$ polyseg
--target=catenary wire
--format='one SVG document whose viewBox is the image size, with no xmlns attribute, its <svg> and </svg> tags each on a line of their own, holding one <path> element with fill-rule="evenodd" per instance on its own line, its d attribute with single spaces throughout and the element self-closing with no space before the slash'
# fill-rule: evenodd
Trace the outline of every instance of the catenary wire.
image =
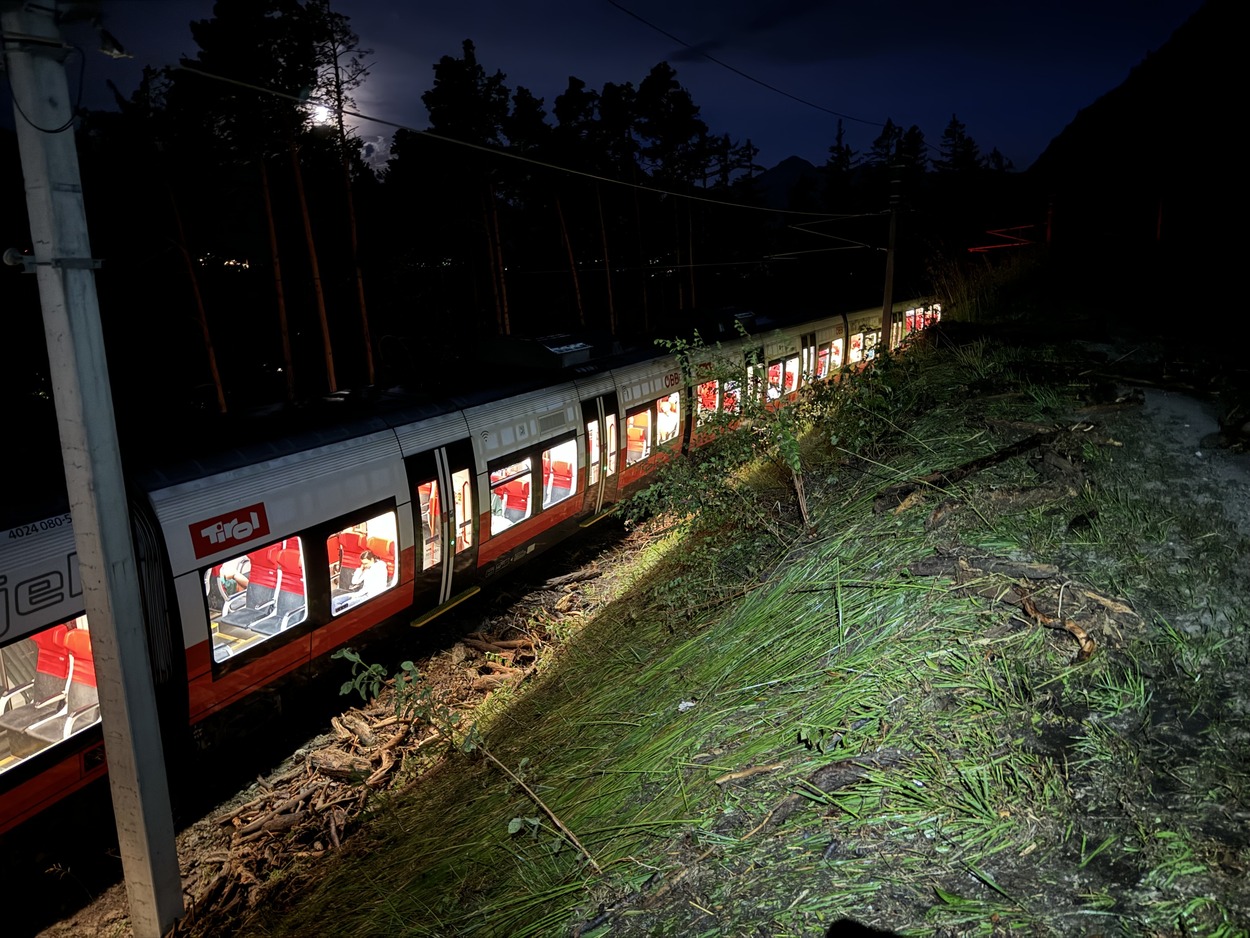
<svg viewBox="0 0 1250 938">
<path fill-rule="evenodd" d="M 404 124 L 324 102 L 298 96 L 209 72 L 186 64 L 178 64 L 174 69 L 288 100 L 301 105 L 312 103 L 325 107 L 330 111 L 384 126 L 412 132 L 424 137 L 507 158 L 554 171 L 613 185 L 636 189 L 646 192 L 731 208 L 797 216 L 805 216 L 827 220 L 862 217 L 862 213 L 848 214 L 782 209 L 731 202 L 619 180 L 535 159 L 508 151 L 441 135 Z"/>
</svg>

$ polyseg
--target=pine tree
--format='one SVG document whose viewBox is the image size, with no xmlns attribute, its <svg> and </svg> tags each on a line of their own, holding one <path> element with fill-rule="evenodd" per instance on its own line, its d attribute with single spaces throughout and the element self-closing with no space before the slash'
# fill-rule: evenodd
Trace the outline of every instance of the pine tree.
<svg viewBox="0 0 1250 938">
<path fill-rule="evenodd" d="M 976 142 L 967 134 L 965 126 L 953 113 L 951 119 L 943 133 L 939 148 L 940 158 L 934 161 L 934 167 L 938 172 L 949 173 L 969 173 L 980 169 L 983 165 Z"/>
</svg>

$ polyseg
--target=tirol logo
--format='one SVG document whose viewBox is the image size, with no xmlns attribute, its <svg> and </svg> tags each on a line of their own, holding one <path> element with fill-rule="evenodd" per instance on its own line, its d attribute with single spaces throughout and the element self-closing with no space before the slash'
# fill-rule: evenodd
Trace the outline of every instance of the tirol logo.
<svg viewBox="0 0 1250 938">
<path fill-rule="evenodd" d="M 269 534 L 269 528 L 263 502 L 191 524 L 189 528 L 196 557 L 202 558 L 226 548 L 236 546 Z"/>
</svg>

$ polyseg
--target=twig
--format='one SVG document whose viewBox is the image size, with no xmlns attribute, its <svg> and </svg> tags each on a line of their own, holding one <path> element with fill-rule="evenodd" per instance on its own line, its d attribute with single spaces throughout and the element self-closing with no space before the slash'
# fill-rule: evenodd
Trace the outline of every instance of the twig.
<svg viewBox="0 0 1250 938">
<path fill-rule="evenodd" d="M 478 749 L 523 790 L 540 809 L 544 811 L 557 827 L 586 858 L 589 864 L 596 873 L 602 874 L 602 869 L 593 857 L 572 832 L 548 806 L 516 775 L 484 746 L 479 742 Z"/>
</svg>

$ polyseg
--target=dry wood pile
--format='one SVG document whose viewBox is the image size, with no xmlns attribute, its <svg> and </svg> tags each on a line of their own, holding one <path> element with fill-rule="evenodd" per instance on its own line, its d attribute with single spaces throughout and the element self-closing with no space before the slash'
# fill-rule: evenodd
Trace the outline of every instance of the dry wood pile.
<svg viewBox="0 0 1250 938">
<path fill-rule="evenodd" d="M 384 790 L 401 793 L 446 754 L 449 741 L 433 725 L 398 716 L 393 678 L 375 701 L 348 710 L 332 720 L 332 731 L 313 741 L 270 778 L 259 778 L 244 800 L 186 830 L 179 839 L 187 913 L 169 937 L 233 933 L 240 918 L 264 899 L 277 873 L 319 860 L 340 849 L 372 797 Z M 586 604 L 578 585 L 600 575 L 599 570 L 585 569 L 550 580 L 514 604 L 508 614 L 463 637 L 451 648 L 416 664 L 439 707 L 469 715 L 493 690 L 520 683 L 531 672 L 548 637 L 547 624 L 581 614 Z"/>
</svg>

